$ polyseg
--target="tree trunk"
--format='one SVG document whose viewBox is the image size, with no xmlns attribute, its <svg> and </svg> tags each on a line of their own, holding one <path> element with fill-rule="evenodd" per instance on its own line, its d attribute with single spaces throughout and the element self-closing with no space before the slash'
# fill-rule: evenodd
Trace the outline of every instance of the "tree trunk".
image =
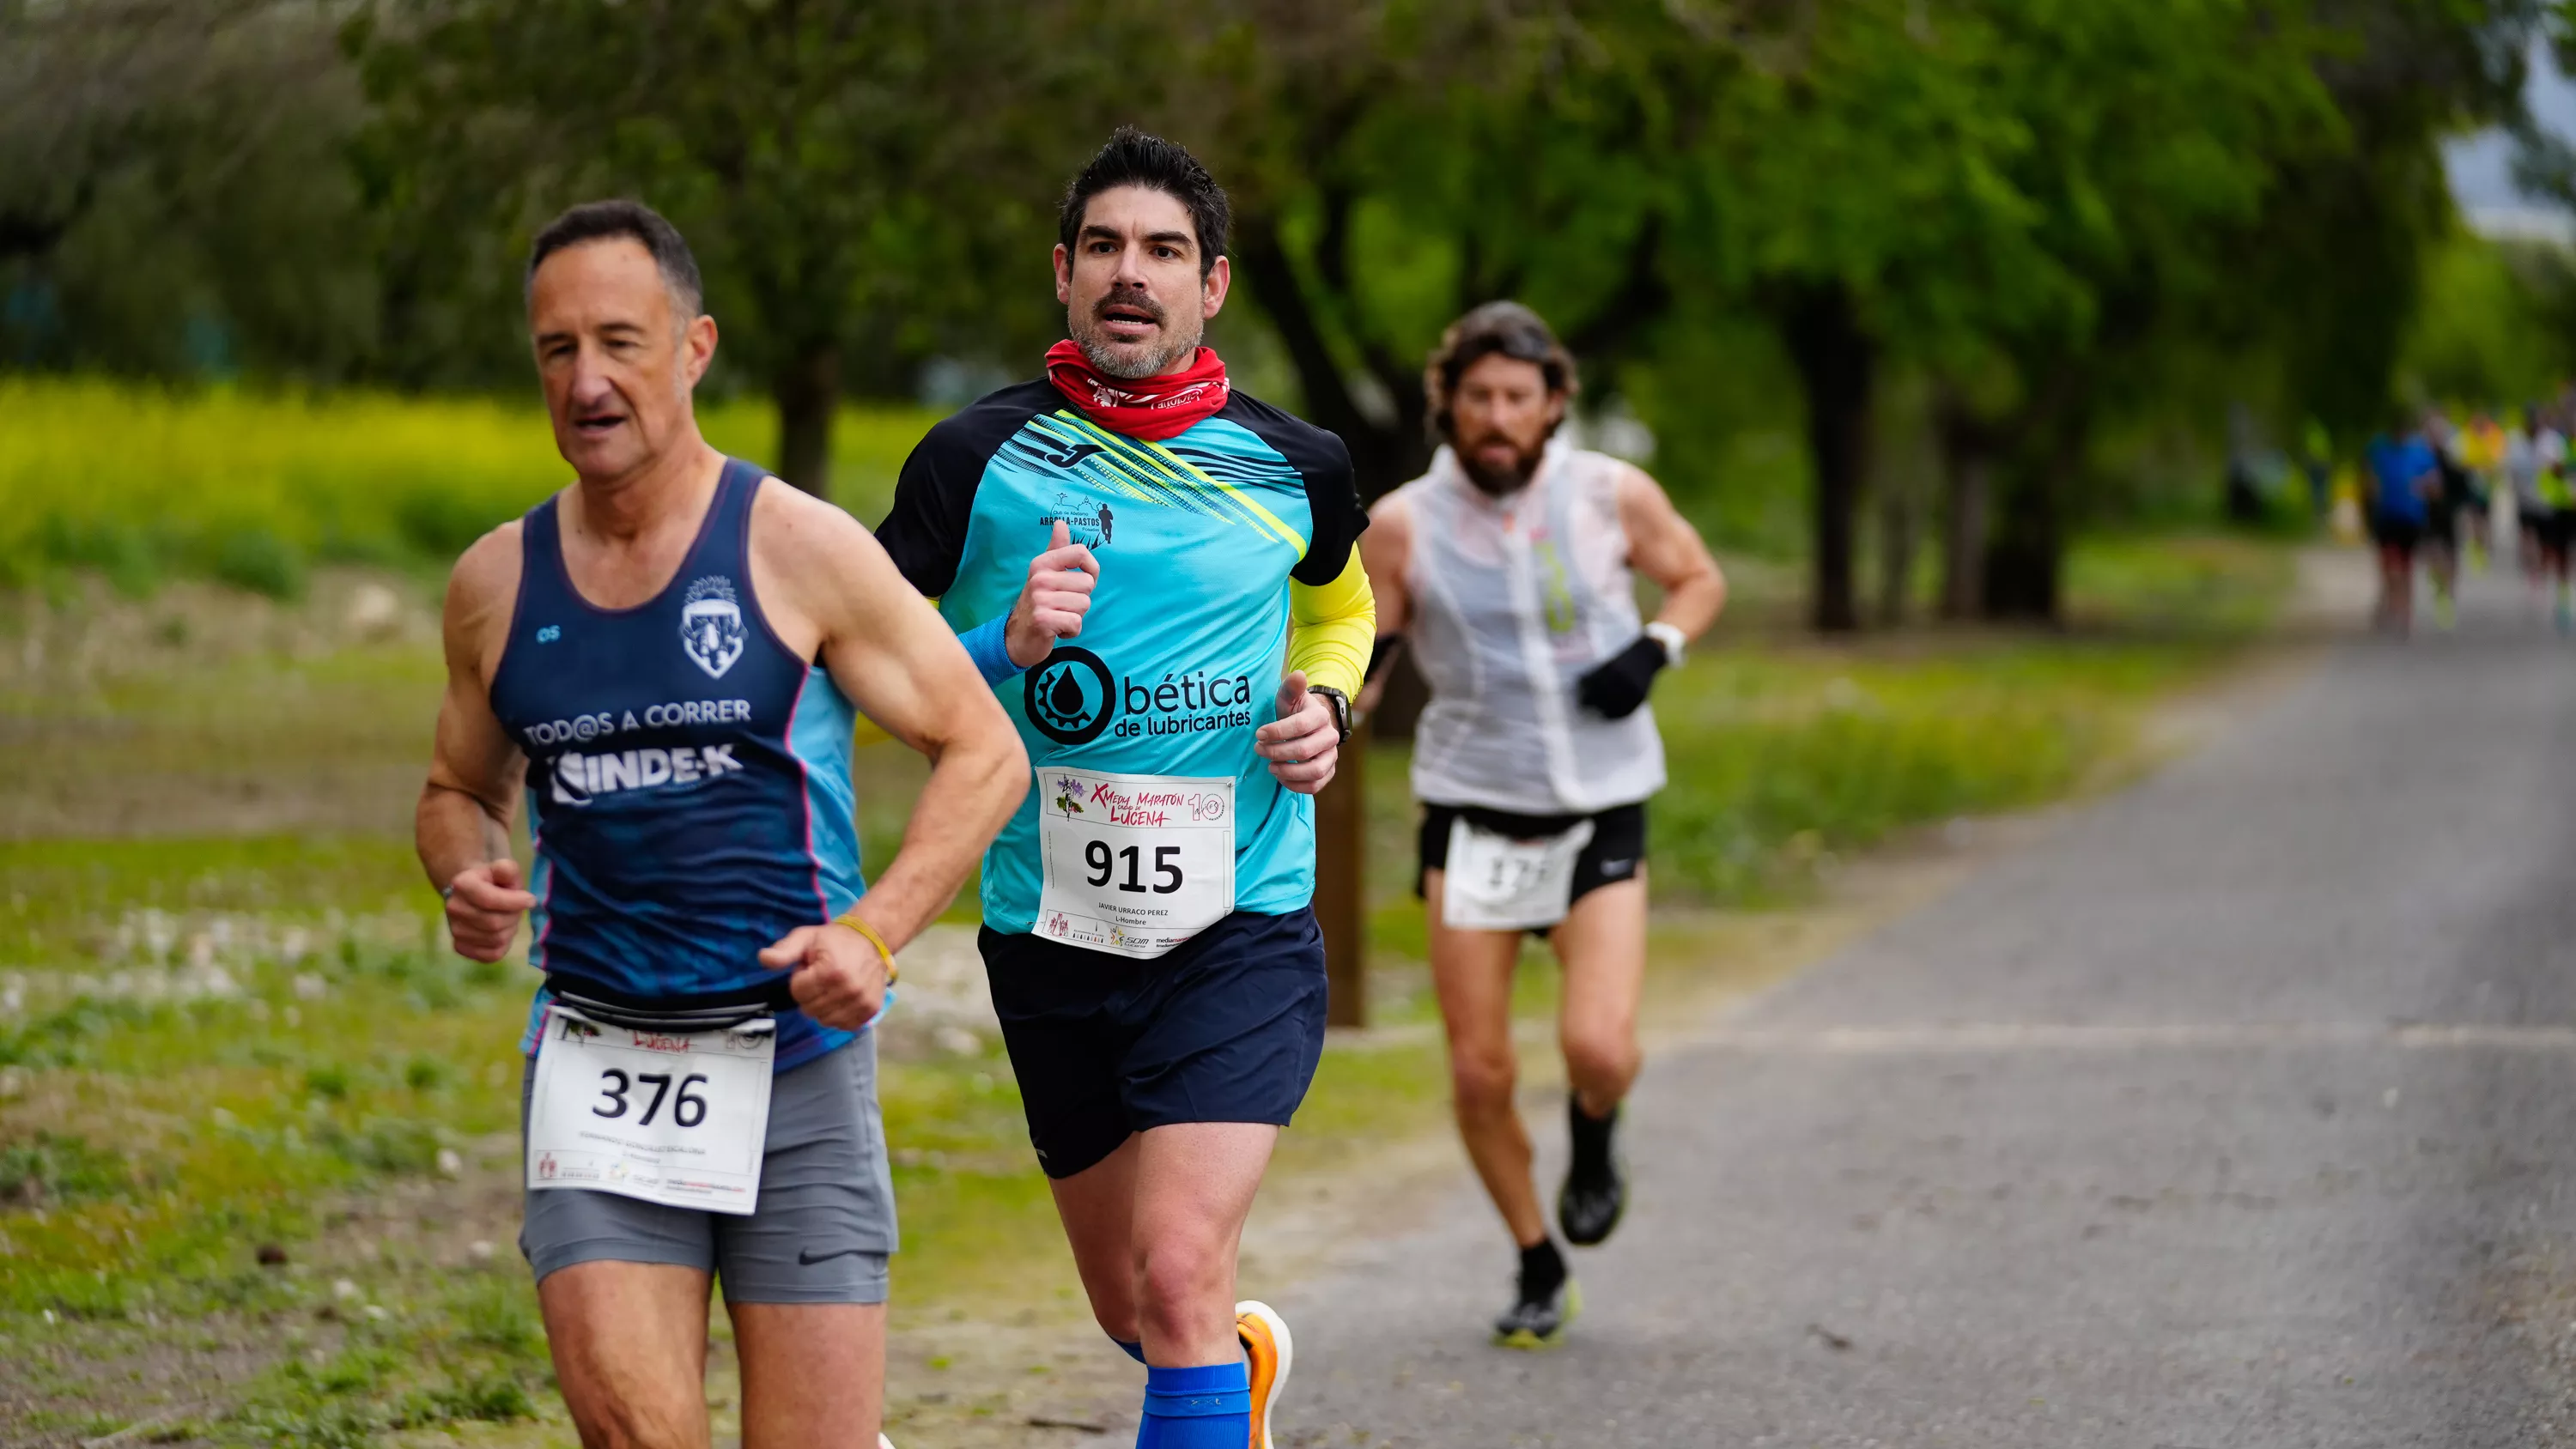
<svg viewBox="0 0 2576 1449">
<path fill-rule="evenodd" d="M 1946 495 L 1943 522 L 1940 615 L 1946 620 L 1974 619 L 1981 611 L 1988 535 L 1994 438 L 1959 401 L 1946 398 L 1937 408 Z"/>
<path fill-rule="evenodd" d="M 1428 451 L 1417 427 L 1409 437 L 1401 422 L 1394 427 L 1381 426 L 1359 407 L 1271 217 L 1243 217 L 1234 251 L 1242 275 L 1278 333 L 1297 372 L 1305 399 L 1307 420 L 1339 436 L 1349 450 L 1362 500 L 1369 503 L 1418 474 Z"/>
<path fill-rule="evenodd" d="M 831 432 L 840 392 L 840 364 L 837 346 L 827 343 L 801 346 L 773 377 L 773 395 L 778 411 L 779 432 L 777 474 L 783 481 L 818 497 L 829 497 Z"/>
<path fill-rule="evenodd" d="M 1858 628 L 1854 559 L 1857 515 L 1866 482 L 1875 351 L 1872 340 L 1862 329 L 1849 291 L 1837 282 L 1797 287 L 1777 316 L 1785 346 L 1799 374 L 1807 408 L 1807 428 L 1815 491 L 1813 623 L 1822 632 L 1849 632 Z"/>
<path fill-rule="evenodd" d="M 1910 609 L 1914 566 L 1921 530 L 1923 491 L 1915 469 L 1909 467 L 1880 479 L 1881 492 L 1878 535 L 1879 580 L 1875 614 L 1878 626 L 1890 629 L 1902 626 Z"/>
<path fill-rule="evenodd" d="M 2055 624 L 2060 618 L 2062 561 L 2065 547 L 2064 497 L 2069 481 L 2081 466 L 2087 431 L 2080 406 L 2049 428 L 2045 445 L 2030 449 L 2009 472 L 1983 570 L 1983 605 L 1988 618 Z"/>
</svg>

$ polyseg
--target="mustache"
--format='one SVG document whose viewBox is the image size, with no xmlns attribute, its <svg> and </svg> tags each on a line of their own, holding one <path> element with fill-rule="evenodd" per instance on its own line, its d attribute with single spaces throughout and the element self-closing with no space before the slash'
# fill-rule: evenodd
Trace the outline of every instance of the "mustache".
<svg viewBox="0 0 2576 1449">
<path fill-rule="evenodd" d="M 1168 320 L 1167 310 L 1147 294 L 1139 292 L 1131 295 L 1113 294 L 1103 298 L 1093 306 L 1095 319 L 1106 321 L 1111 308 L 1124 308 L 1144 312 L 1157 325 Z"/>
</svg>

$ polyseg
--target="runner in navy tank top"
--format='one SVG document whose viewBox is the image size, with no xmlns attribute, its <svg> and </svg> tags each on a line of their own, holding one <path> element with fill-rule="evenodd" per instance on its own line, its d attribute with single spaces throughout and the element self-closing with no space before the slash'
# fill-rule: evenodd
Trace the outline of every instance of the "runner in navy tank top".
<svg viewBox="0 0 2576 1449">
<path fill-rule="evenodd" d="M 532 1267 L 562 1397 L 585 1444 L 707 1440 L 703 1363 L 711 1285 L 719 1278 L 743 1363 L 744 1419 L 764 1442 L 880 1444 L 888 1262 L 897 1234 L 870 1025 L 887 1000 L 897 951 L 943 910 L 1029 785 L 1026 752 L 966 651 L 864 527 L 836 508 L 715 451 L 698 432 L 690 397 L 717 344 L 687 245 L 664 219 L 631 201 L 578 206 L 539 233 L 526 273 L 528 323 L 554 437 L 576 483 L 469 547 L 452 574 L 443 619 L 448 678 L 416 832 L 458 953 L 499 962 L 526 936 L 529 961 L 544 972 L 523 1049 L 524 1255 Z M 899 849 L 869 883 L 861 875 L 849 754 L 859 713 L 933 762 Z M 510 832 L 524 801 L 535 860 L 523 877 Z"/>
<path fill-rule="evenodd" d="M 855 711 L 825 669 L 792 653 L 767 624 L 751 585 L 747 530 L 761 470 L 729 459 L 700 533 L 666 589 L 632 610 L 594 607 L 569 584 L 562 557 L 555 499 L 540 504 L 523 519 L 521 580 L 510 637 L 490 690 L 491 710 L 530 763 L 526 790 L 534 851 L 531 963 L 549 976 L 632 1001 L 759 999 L 779 978 L 757 955 L 795 927 L 840 916 L 863 893 L 849 762 Z M 776 1066 L 785 1071 L 850 1041 L 851 1033 L 822 1027 L 801 1010 L 780 1014 Z"/>
</svg>

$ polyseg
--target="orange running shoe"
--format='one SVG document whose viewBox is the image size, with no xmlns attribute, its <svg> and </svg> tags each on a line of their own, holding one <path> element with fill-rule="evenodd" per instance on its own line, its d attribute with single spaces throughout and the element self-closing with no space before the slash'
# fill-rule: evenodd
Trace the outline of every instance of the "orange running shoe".
<svg viewBox="0 0 2576 1449">
<path fill-rule="evenodd" d="M 1293 1338 L 1283 1318 L 1265 1303 L 1248 1299 L 1237 1304 L 1238 1334 L 1245 1348 L 1250 1391 L 1251 1413 L 1248 1449 L 1274 1449 L 1270 1428 L 1272 1409 L 1289 1376 L 1293 1360 Z"/>
</svg>

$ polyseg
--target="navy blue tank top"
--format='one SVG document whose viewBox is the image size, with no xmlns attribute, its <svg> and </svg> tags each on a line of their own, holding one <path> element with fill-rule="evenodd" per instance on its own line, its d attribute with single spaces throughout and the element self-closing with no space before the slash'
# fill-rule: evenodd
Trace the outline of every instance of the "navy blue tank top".
<svg viewBox="0 0 2576 1449">
<path fill-rule="evenodd" d="M 522 578 L 507 643 L 489 695 L 496 717 L 529 760 L 527 787 L 535 860 L 532 965 L 646 1002 L 747 995 L 779 980 L 756 954 L 795 927 L 831 920 L 863 894 L 850 767 L 855 710 L 822 667 L 791 652 L 770 629 L 751 586 L 748 527 L 763 471 L 729 459 L 699 533 L 670 584 L 656 598 L 628 610 L 595 607 L 575 590 L 565 568 L 555 499 L 524 515 Z M 780 1016 L 777 1067 L 784 1071 L 852 1040 L 793 1010 Z"/>
</svg>

